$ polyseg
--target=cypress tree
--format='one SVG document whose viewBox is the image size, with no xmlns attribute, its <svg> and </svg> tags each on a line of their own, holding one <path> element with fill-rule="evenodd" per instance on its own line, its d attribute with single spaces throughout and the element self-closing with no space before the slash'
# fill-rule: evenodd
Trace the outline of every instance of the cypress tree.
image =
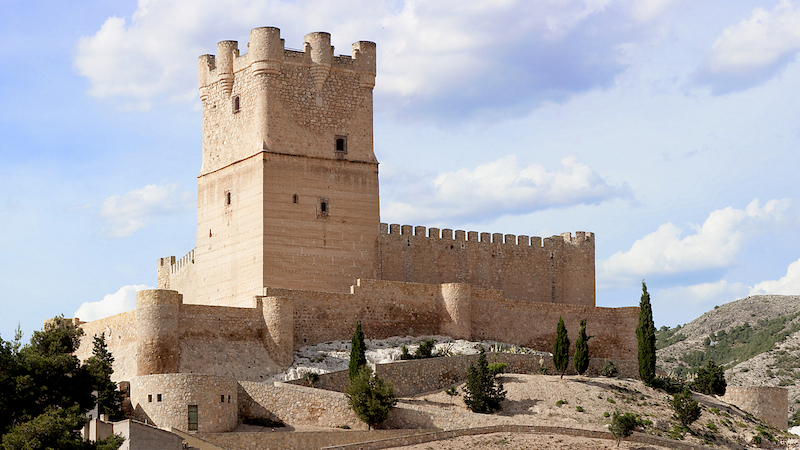
<svg viewBox="0 0 800 450">
<path fill-rule="evenodd" d="M 358 321 L 351 340 L 351 349 L 349 367 L 349 374 L 351 382 L 357 377 L 361 367 L 365 366 L 366 364 L 364 335 L 362 331 L 360 321 Z"/>
<path fill-rule="evenodd" d="M 655 378 L 656 360 L 656 332 L 653 320 L 650 298 L 644 281 L 642 281 L 642 293 L 640 302 L 639 321 L 636 331 L 638 346 L 638 353 L 639 373 L 644 384 L 650 386 Z"/>
<path fill-rule="evenodd" d="M 574 366 L 577 372 L 582 376 L 588 368 L 589 362 L 588 340 L 594 336 L 586 336 L 586 319 L 582 319 L 580 322 L 580 326 L 581 326 L 578 338 L 575 343 Z"/>
<path fill-rule="evenodd" d="M 553 362 L 556 370 L 561 372 L 561 378 L 562 378 L 567 369 L 569 361 L 568 358 L 568 351 L 570 342 L 567 333 L 563 320 L 560 316 L 557 328 L 556 340 L 554 344 L 553 357 Z"/>
</svg>

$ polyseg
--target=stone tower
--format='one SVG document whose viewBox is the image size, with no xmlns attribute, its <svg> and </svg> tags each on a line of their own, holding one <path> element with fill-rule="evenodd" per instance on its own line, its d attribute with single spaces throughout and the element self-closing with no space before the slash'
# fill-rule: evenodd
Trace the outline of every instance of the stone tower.
<svg viewBox="0 0 800 450">
<path fill-rule="evenodd" d="M 352 56 L 335 56 L 328 32 L 306 34 L 302 51 L 285 49 L 279 28 L 253 28 L 247 54 L 241 55 L 236 41 L 220 41 L 216 54 L 199 57 L 199 83 L 203 122 L 203 157 L 198 182 L 198 223 L 196 257 L 196 291 L 193 303 L 235 306 L 249 305 L 265 286 L 320 291 L 347 291 L 357 278 L 376 278 L 375 271 L 379 221 L 378 163 L 373 153 L 372 96 L 376 71 L 376 48 L 373 42 L 360 41 L 352 45 Z"/>
</svg>

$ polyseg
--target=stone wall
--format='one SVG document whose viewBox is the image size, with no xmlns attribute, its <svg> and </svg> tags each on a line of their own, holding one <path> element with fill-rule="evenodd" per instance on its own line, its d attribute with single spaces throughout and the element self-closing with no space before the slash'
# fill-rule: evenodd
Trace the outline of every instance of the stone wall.
<svg viewBox="0 0 800 450">
<path fill-rule="evenodd" d="M 182 450 L 183 448 L 181 437 L 167 431 L 142 423 L 132 420 L 125 420 L 113 423 L 113 432 L 126 438 L 119 450 Z"/>
<path fill-rule="evenodd" d="M 232 431 L 238 424 L 238 383 L 233 379 L 211 375 L 189 374 L 176 373 L 139 376 L 131 379 L 131 403 L 138 420 L 149 423 L 154 423 L 163 428 L 171 427 L 188 432 L 188 413 L 190 405 L 196 405 L 198 414 L 198 432 L 221 432 Z"/>
<path fill-rule="evenodd" d="M 345 396 L 341 393 L 282 383 L 267 384 L 250 382 L 240 382 L 238 391 L 239 399 L 239 415 L 243 418 L 263 418 L 280 421 L 292 425 L 312 425 L 333 428 L 347 426 L 353 429 L 367 429 L 367 425 L 360 421 L 350 408 Z"/>
<path fill-rule="evenodd" d="M 755 387 L 727 386 L 725 394 L 721 400 L 736 406 L 762 420 L 769 425 L 782 430 L 788 430 L 788 389 L 780 387 Z"/>
<path fill-rule="evenodd" d="M 78 349 L 74 354 L 83 362 L 92 355 L 94 336 L 105 333 L 106 343 L 115 360 L 113 366 L 112 380 L 116 382 L 129 380 L 136 375 L 137 336 L 135 322 L 136 312 L 134 310 L 94 321 L 80 324 L 84 332 Z"/>
<path fill-rule="evenodd" d="M 590 306 L 595 306 L 595 286 L 594 237 L 592 233 L 579 232 L 573 237 L 568 233 L 543 239 L 535 237 L 456 231 L 431 228 L 426 235 L 425 227 L 419 227 L 380 224 L 378 279 L 434 284 L 451 283 L 466 283 L 475 287 L 503 291 L 506 298 L 529 301 L 576 304 Z"/>
<path fill-rule="evenodd" d="M 468 367 L 477 361 L 478 355 L 458 355 L 456 356 L 432 358 L 416 360 L 396 361 L 389 364 L 379 364 L 375 366 L 375 374 L 392 383 L 398 396 L 412 396 L 445 388 L 465 381 Z M 499 353 L 487 353 L 487 359 L 490 363 L 497 362 L 507 364 L 506 373 L 535 374 L 541 373 L 543 367 L 550 374 L 556 374 L 551 355 Z M 610 361 L 617 369 L 619 377 L 639 379 L 637 360 L 610 360 L 598 358 L 590 358 L 590 364 L 585 376 L 599 376 L 604 365 Z M 349 372 L 344 370 L 320 375 L 319 381 L 314 384 L 314 388 L 343 392 L 349 387 Z M 571 359 L 566 374 L 571 375 L 576 374 Z M 292 380 L 289 384 L 304 385 L 304 380 Z"/>
</svg>

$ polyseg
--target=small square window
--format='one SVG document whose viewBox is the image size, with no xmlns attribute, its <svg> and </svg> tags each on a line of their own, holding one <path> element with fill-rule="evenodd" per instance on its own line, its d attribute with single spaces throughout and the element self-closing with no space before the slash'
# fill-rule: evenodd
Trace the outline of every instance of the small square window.
<svg viewBox="0 0 800 450">
<path fill-rule="evenodd" d="M 334 149 L 336 153 L 344 154 L 347 153 L 347 136 L 340 135 L 336 135 L 338 136 L 335 136 L 335 147 Z"/>
</svg>

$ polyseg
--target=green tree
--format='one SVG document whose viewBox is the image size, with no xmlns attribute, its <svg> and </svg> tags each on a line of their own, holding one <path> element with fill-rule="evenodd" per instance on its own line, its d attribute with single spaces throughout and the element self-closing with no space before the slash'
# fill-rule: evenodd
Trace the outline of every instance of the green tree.
<svg viewBox="0 0 800 450">
<path fill-rule="evenodd" d="M 575 351 L 573 363 L 576 370 L 582 376 L 588 368 L 589 364 L 589 356 L 588 341 L 592 336 L 586 336 L 586 319 L 582 319 L 580 322 L 580 326 L 581 326 L 578 337 L 575 344 Z"/>
<path fill-rule="evenodd" d="M 688 426 L 699 418 L 701 414 L 701 409 L 697 401 L 694 400 L 690 391 L 687 389 L 681 393 L 675 394 L 672 401 L 672 405 L 674 410 L 674 418 L 679 421 L 685 426 Z"/>
<path fill-rule="evenodd" d="M 650 386 L 655 378 L 656 360 L 656 338 L 651 306 L 650 299 L 645 282 L 642 280 L 642 293 L 640 301 L 639 322 L 636 331 L 638 346 L 638 360 L 640 377 L 645 385 Z"/>
<path fill-rule="evenodd" d="M 93 387 L 97 392 L 97 402 L 99 414 L 107 414 L 110 419 L 115 421 L 123 418 L 121 407 L 121 396 L 116 384 L 111 380 L 111 376 L 113 369 L 114 358 L 107 348 L 104 332 L 93 337 L 93 355 L 86 360 L 85 365 L 93 380 Z"/>
<path fill-rule="evenodd" d="M 691 387 L 698 392 L 709 395 L 716 395 L 721 396 L 725 394 L 727 385 L 725 378 L 723 369 L 715 363 L 714 359 L 710 357 L 705 367 L 698 368 L 696 377 Z"/>
<path fill-rule="evenodd" d="M 368 424 L 369 429 L 385 421 L 397 400 L 391 383 L 382 379 L 372 372 L 369 366 L 365 364 L 360 369 L 357 375 L 353 378 L 346 392 L 349 404 L 360 420 Z"/>
<path fill-rule="evenodd" d="M 632 413 L 624 413 L 614 412 L 611 423 L 609 426 L 609 430 L 617 440 L 617 446 L 619 446 L 620 441 L 624 438 L 630 436 L 633 432 L 638 423 L 638 419 L 636 415 Z"/>
<path fill-rule="evenodd" d="M 474 412 L 488 414 L 500 409 L 500 403 L 505 399 L 506 393 L 504 389 L 502 381 L 494 374 L 490 370 L 486 357 L 485 350 L 481 348 L 476 365 L 470 364 L 467 374 L 467 379 L 464 388 L 464 402 L 469 409 Z"/>
<path fill-rule="evenodd" d="M 570 343 L 566 329 L 562 318 L 560 317 L 557 327 L 556 338 L 554 345 L 553 356 L 553 361 L 555 369 L 561 372 L 561 379 L 568 368 L 569 359 L 568 352 Z"/>
<path fill-rule="evenodd" d="M 366 348 L 364 340 L 364 335 L 362 331 L 360 321 L 358 321 L 355 330 L 351 339 L 351 348 L 349 366 L 349 374 L 351 382 L 359 373 L 361 367 L 366 365 L 366 358 L 365 356 Z"/>
</svg>

